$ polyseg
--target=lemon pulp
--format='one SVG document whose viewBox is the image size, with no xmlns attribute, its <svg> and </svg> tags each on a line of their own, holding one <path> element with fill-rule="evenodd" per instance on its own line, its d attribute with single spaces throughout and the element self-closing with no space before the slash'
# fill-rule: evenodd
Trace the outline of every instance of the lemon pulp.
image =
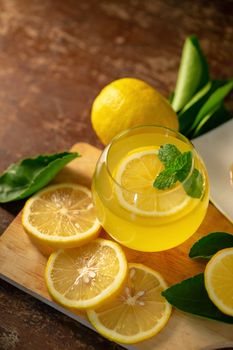
<svg viewBox="0 0 233 350">
<path fill-rule="evenodd" d="M 102 306 L 94 310 L 88 310 L 87 314 L 90 321 L 99 332 L 101 334 L 111 340 L 123 343 L 135 343 L 151 337 L 160 331 L 166 325 L 171 313 L 171 307 L 164 297 L 161 296 L 161 292 L 167 287 L 165 282 L 159 273 L 141 264 L 129 263 L 129 273 L 127 283 L 119 294 L 113 299 L 107 302 Z"/>
<path fill-rule="evenodd" d="M 116 186 L 116 191 L 120 204 L 127 209 L 138 214 L 148 216 L 165 216 L 174 214 L 185 207 L 191 199 L 185 192 L 182 186 L 178 184 L 171 190 L 159 190 L 153 187 L 153 183 L 156 177 L 164 168 L 158 157 L 158 153 L 159 147 L 153 148 L 147 147 L 136 149 L 125 157 L 120 164 L 116 172 L 115 178 L 120 186 Z"/>
<path fill-rule="evenodd" d="M 97 236 L 100 229 L 100 225 L 98 221 L 92 200 L 91 191 L 86 187 L 71 183 L 69 184 L 61 184 L 47 187 L 33 196 L 26 202 L 23 212 L 22 222 L 25 230 L 36 242 L 45 244 L 51 247 L 73 247 L 84 243 Z"/>
<path fill-rule="evenodd" d="M 54 299 L 61 304 L 67 307 L 80 309 L 98 306 L 101 303 L 118 292 L 126 278 L 128 269 L 125 256 L 121 248 L 118 244 L 111 241 L 99 238 L 79 247 L 65 250 L 59 250 L 51 254 L 46 267 L 45 279 L 49 292 Z"/>
<path fill-rule="evenodd" d="M 233 248 L 228 248 L 220 251 L 213 256 L 208 263 L 205 270 L 205 284 L 208 294 L 210 298 L 213 302 L 223 313 L 233 316 Z"/>
</svg>

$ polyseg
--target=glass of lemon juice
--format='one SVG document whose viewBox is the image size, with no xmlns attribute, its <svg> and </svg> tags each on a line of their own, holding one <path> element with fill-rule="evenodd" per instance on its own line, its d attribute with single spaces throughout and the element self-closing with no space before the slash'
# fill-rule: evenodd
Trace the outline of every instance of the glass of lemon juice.
<svg viewBox="0 0 233 350">
<path fill-rule="evenodd" d="M 173 130 L 158 126 L 137 126 L 116 136 L 103 152 L 98 161 L 95 172 L 92 185 L 92 191 L 98 217 L 100 222 L 108 234 L 121 244 L 140 251 L 162 251 L 177 246 L 189 238 L 197 229 L 203 220 L 207 210 L 209 198 L 209 184 L 206 170 L 204 164 L 191 143 L 184 136 Z"/>
</svg>

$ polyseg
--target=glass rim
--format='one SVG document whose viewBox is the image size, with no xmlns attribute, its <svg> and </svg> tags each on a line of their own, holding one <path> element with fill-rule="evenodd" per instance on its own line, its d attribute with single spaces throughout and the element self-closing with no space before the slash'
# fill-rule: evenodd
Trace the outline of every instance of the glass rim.
<svg viewBox="0 0 233 350">
<path fill-rule="evenodd" d="M 109 159 L 108 161 L 110 151 L 112 146 L 119 140 L 121 139 L 131 132 L 138 129 L 149 128 L 153 129 L 154 128 L 158 128 L 162 130 L 167 130 L 167 131 L 172 133 L 182 141 L 191 146 L 191 150 L 190 151 L 195 154 L 197 154 L 194 146 L 190 140 L 179 132 L 173 129 L 164 126 L 153 124 L 149 124 L 147 125 L 140 125 L 129 128 L 117 134 L 110 142 L 106 147 L 106 154 L 105 158 L 106 162 L 106 166 L 107 172 L 113 182 L 118 187 L 123 191 L 130 194 L 137 195 L 141 195 L 147 197 L 162 196 L 170 194 L 177 191 L 178 190 L 189 180 L 193 172 L 194 168 L 194 157 L 192 157 L 192 164 L 188 175 L 184 180 L 174 187 L 170 188 L 172 189 L 161 190 L 161 192 L 156 193 L 152 194 L 148 194 L 138 191 L 137 192 L 129 190 L 120 184 L 113 175 L 110 169 L 109 168 Z"/>
</svg>

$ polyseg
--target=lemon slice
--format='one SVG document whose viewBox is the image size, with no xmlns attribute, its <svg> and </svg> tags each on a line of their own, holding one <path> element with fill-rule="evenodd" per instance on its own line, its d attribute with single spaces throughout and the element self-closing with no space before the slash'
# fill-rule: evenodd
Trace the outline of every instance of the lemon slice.
<svg viewBox="0 0 233 350">
<path fill-rule="evenodd" d="M 97 306 L 119 291 L 126 279 L 128 270 L 126 258 L 121 248 L 117 243 L 107 240 L 99 238 L 90 242 L 85 245 L 76 248 L 64 250 L 60 250 L 52 253 L 47 263 L 45 277 L 47 287 L 51 295 L 56 301 L 65 306 L 71 308 L 84 309 Z"/>
<path fill-rule="evenodd" d="M 129 263 L 129 273 L 127 283 L 121 293 L 117 295 L 114 299 L 108 301 L 102 306 L 94 310 L 88 310 L 87 314 L 90 321 L 100 334 L 113 341 L 129 344 L 135 343 L 151 337 L 158 333 L 166 324 L 171 314 L 171 306 L 161 294 L 162 291 L 168 287 L 159 273 L 141 264 Z"/>
<path fill-rule="evenodd" d="M 215 305 L 224 313 L 228 315 L 233 316 L 233 248 L 228 248 L 220 251 L 213 256 L 208 263 L 206 267 L 204 275 L 205 277 L 205 284 L 207 292 L 210 298 Z"/>
<path fill-rule="evenodd" d="M 158 157 L 158 147 L 156 148 L 145 148 L 143 151 L 141 148 L 126 156 L 120 164 L 116 172 L 115 178 L 120 186 L 116 186 L 116 194 L 120 203 L 125 209 L 144 216 L 168 216 L 176 213 L 185 207 L 191 199 L 185 192 L 182 186 L 179 184 L 170 190 L 159 190 L 153 187 L 153 183 L 157 175 L 163 170 L 163 166 Z"/>
<path fill-rule="evenodd" d="M 96 216 L 95 209 L 93 205 L 91 193 L 88 188 L 75 184 L 61 184 L 47 187 L 30 198 L 26 203 L 23 211 L 22 224 L 27 233 L 39 244 L 45 244 L 51 247 L 74 247 L 87 242 L 91 239 L 96 238 L 100 229 L 100 225 Z"/>
</svg>

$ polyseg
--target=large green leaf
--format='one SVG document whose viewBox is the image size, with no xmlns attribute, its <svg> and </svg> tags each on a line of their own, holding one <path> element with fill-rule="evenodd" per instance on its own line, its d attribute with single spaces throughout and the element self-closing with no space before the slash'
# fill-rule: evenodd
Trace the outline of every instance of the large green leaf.
<svg viewBox="0 0 233 350">
<path fill-rule="evenodd" d="M 0 203 L 8 202 L 25 198 L 29 196 L 43 187 L 54 178 L 55 175 L 68 163 L 80 155 L 77 153 L 64 152 L 50 155 L 40 155 L 35 158 L 27 158 L 16 164 L 12 164 L 0 177 Z"/>
<path fill-rule="evenodd" d="M 214 109 L 202 119 L 194 131 L 189 134 L 188 132 L 187 135 L 188 137 L 193 138 L 197 137 L 218 126 L 231 119 L 232 118 L 232 114 L 224 107 L 223 102 L 222 102 Z"/>
<path fill-rule="evenodd" d="M 221 104 L 218 104 L 205 116 L 202 119 L 199 123 L 194 131 L 190 133 L 192 134 L 189 136 L 192 138 L 194 138 L 201 134 L 202 127 L 203 129 L 205 125 L 208 122 L 220 108 L 221 106 Z"/>
<path fill-rule="evenodd" d="M 180 283 L 174 285 L 162 292 L 162 294 L 167 300 L 170 304 L 179 309 L 185 312 L 200 316 L 211 319 L 221 321 L 227 323 L 233 324 L 233 317 L 223 314 L 212 302 L 209 297 L 205 288 L 204 281 L 204 274 L 202 273 L 191 278 L 184 280 Z"/>
<path fill-rule="evenodd" d="M 213 232 L 203 237 L 194 244 L 191 248 L 189 253 L 189 257 L 192 258 L 205 258 L 209 259 L 210 258 L 217 252 L 222 249 L 226 248 L 233 247 L 233 234 L 228 233 L 224 232 Z"/>
<path fill-rule="evenodd" d="M 190 133 L 197 128 L 197 127 L 202 120 L 204 118 L 207 116 L 211 116 L 216 111 L 223 101 L 225 97 L 229 94 L 233 87 L 233 79 L 224 84 L 224 85 L 218 88 L 214 91 L 203 105 L 197 115 L 188 133 Z"/>
<path fill-rule="evenodd" d="M 195 119 L 203 105 L 209 98 L 213 92 L 221 86 L 225 84 L 225 81 L 221 81 L 213 80 L 215 81 L 210 81 L 200 90 L 196 93 L 193 97 L 184 107 L 178 114 L 180 132 L 186 135 L 187 135 L 188 130 L 191 129 L 193 123 L 194 123 Z"/>
<path fill-rule="evenodd" d="M 208 97 L 205 97 L 210 93 L 212 85 L 212 82 L 208 82 L 201 90 L 196 93 L 193 97 L 184 107 L 178 114 L 179 122 L 179 128 L 181 133 L 186 134 L 187 130 L 191 128 L 193 122 L 194 122 L 195 118 L 201 107 L 203 103 Z"/>
<path fill-rule="evenodd" d="M 169 94 L 168 99 L 168 101 L 171 105 L 174 97 L 174 91 L 173 91 Z"/>
<path fill-rule="evenodd" d="M 190 100 L 196 92 L 202 88 L 207 83 L 209 79 L 208 66 L 207 62 L 203 54 L 197 38 L 195 36 L 191 36 L 186 39 L 183 49 L 182 54 L 174 96 L 172 100 L 172 106 L 176 112 L 180 111 Z"/>
</svg>

